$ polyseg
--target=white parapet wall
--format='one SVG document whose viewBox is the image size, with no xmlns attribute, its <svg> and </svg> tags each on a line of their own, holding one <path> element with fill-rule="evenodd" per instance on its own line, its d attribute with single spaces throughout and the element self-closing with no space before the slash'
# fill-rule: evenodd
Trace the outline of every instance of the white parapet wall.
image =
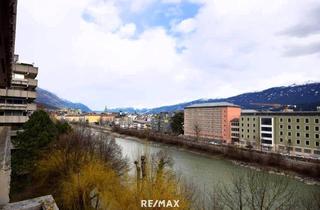
<svg viewBox="0 0 320 210">
<path fill-rule="evenodd" d="M 8 204 L 2 207 L 3 210 L 59 210 L 58 206 L 56 204 L 54 198 L 50 195 L 45 196 L 36 198 Z"/>
</svg>

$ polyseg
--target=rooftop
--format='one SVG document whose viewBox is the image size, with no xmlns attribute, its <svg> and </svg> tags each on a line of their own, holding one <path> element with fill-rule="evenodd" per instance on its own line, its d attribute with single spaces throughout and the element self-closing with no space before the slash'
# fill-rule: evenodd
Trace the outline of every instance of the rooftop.
<svg viewBox="0 0 320 210">
<path fill-rule="evenodd" d="M 218 107 L 238 107 L 240 106 L 227 102 L 216 102 L 212 103 L 207 103 L 195 104 L 185 107 L 186 108 L 203 108 Z"/>
<path fill-rule="evenodd" d="M 292 111 L 288 112 L 280 111 L 257 111 L 253 112 L 241 112 L 241 115 L 246 116 L 320 116 L 320 112 L 318 111 Z"/>
</svg>

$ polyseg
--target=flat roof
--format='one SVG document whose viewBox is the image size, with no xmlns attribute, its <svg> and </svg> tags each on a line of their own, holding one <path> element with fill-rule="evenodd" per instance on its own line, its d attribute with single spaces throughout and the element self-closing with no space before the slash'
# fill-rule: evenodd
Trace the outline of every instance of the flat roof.
<svg viewBox="0 0 320 210">
<path fill-rule="evenodd" d="M 205 103 L 195 104 L 185 107 L 185 109 L 192 108 L 204 108 L 219 107 L 240 107 L 240 106 L 227 102 L 214 102 L 212 103 Z"/>
<path fill-rule="evenodd" d="M 278 111 L 280 112 L 272 111 L 264 111 L 260 112 L 242 112 L 241 115 L 244 116 L 320 116 L 320 112 L 318 111 L 294 111 L 288 112 Z"/>
</svg>

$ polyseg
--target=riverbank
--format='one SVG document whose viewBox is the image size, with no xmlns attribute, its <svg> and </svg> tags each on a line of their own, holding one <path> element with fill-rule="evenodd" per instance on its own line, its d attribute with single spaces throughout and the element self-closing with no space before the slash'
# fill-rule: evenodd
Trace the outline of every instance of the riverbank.
<svg viewBox="0 0 320 210">
<path fill-rule="evenodd" d="M 195 151 L 214 156 L 218 155 L 230 160 L 235 164 L 245 167 L 251 168 L 255 170 L 263 170 L 275 174 L 288 176 L 296 179 L 310 185 L 320 185 L 320 161 L 317 160 L 283 156 L 279 154 L 262 152 L 263 151 L 249 150 L 227 145 L 212 145 L 202 142 L 196 142 L 189 139 L 185 139 L 180 137 L 161 134 L 135 130 L 131 130 L 116 128 L 112 129 L 99 126 L 89 126 L 92 128 L 99 129 L 106 132 L 111 133 L 116 137 L 122 137 L 129 136 L 150 141 L 173 145 L 192 151 Z"/>
</svg>

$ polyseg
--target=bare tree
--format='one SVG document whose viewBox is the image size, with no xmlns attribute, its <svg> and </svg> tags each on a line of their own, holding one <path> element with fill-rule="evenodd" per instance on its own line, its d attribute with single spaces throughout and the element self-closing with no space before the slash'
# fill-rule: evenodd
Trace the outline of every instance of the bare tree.
<svg viewBox="0 0 320 210">
<path fill-rule="evenodd" d="M 223 209 L 229 209 L 233 210 L 237 209 L 242 210 L 242 209 L 259 210 L 284 209 L 296 209 L 296 205 L 295 192 L 294 187 L 286 177 L 276 177 L 267 173 L 258 172 L 254 171 L 250 171 L 246 173 L 239 175 L 233 175 L 232 181 L 230 185 L 223 184 L 217 187 L 218 191 L 217 197 L 215 197 L 215 201 L 220 202 Z"/>
<path fill-rule="evenodd" d="M 196 140 L 199 141 L 200 136 L 201 128 L 199 124 L 200 123 L 195 123 L 193 127 L 194 132 L 196 137 Z"/>
</svg>

